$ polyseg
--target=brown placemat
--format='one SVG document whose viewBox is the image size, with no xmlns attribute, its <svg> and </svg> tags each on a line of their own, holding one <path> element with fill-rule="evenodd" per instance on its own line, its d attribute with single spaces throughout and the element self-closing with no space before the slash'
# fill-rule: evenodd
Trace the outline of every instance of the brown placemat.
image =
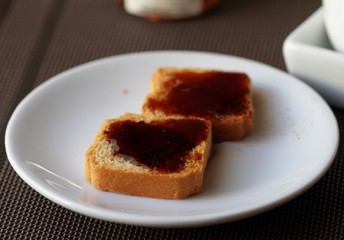
<svg viewBox="0 0 344 240">
<path fill-rule="evenodd" d="M 320 0 L 279 0 L 263 0 L 223 1 L 220 8 L 202 17 L 183 21 L 153 23 L 125 14 L 114 0 L 50 0 L 32 0 L 28 1 L 14 0 L 2 0 L 0 4 L 0 107 L 1 141 L 0 160 L 0 239 L 344 239 L 344 219 L 343 200 L 344 192 L 343 161 L 344 143 L 340 142 L 338 153 L 333 165 L 320 182 L 298 198 L 272 211 L 244 220 L 215 226 L 187 229 L 159 229 L 131 226 L 101 221 L 72 212 L 46 199 L 24 183 L 14 171 L 7 160 L 4 145 L 5 128 L 9 118 L 19 101 L 35 87 L 57 73 L 85 62 L 103 57 L 132 52 L 154 50 L 198 50 L 235 55 L 260 61 L 281 69 L 285 70 L 282 54 L 282 45 L 286 36 L 320 6 Z M 333 108 L 339 124 L 341 137 L 343 136 L 344 114 L 343 110 Z"/>
</svg>

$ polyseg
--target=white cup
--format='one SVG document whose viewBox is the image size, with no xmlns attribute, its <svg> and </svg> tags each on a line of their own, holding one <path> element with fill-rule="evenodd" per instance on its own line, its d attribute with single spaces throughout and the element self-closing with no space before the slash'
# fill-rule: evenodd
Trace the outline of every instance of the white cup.
<svg viewBox="0 0 344 240">
<path fill-rule="evenodd" d="M 324 20 L 326 29 L 330 40 L 335 50 L 344 53 L 344 0 L 322 0 L 323 9 L 324 13 Z"/>
</svg>

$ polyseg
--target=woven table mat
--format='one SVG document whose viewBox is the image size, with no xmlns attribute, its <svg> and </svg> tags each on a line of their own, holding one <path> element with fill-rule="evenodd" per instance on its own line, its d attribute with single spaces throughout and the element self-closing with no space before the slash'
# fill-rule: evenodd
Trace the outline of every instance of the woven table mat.
<svg viewBox="0 0 344 240">
<path fill-rule="evenodd" d="M 297 198 L 278 208 L 254 217 L 230 223 L 206 227 L 182 229 L 157 229 L 125 225 L 103 221 L 84 216 L 66 209 L 50 201 L 33 190 L 14 172 L 7 159 L 4 143 L 6 125 L 13 111 L 22 98 L 38 85 L 55 75 L 74 66 L 99 58 L 132 52 L 155 50 L 193 50 L 223 53 L 252 59 L 286 70 L 282 55 L 282 44 L 287 35 L 321 5 L 320 0 L 244 0 L 240 1 L 224 0 L 218 9 L 201 17 L 182 21 L 158 22 L 153 23 L 145 20 L 127 15 L 114 0 L 1 0 L 0 5 L 0 122 L 1 126 L 0 173 L 0 239 L 344 239 L 344 167 L 344 145 L 341 139 L 336 158 L 328 173 L 312 188 Z M 342 136 L 344 124 L 344 110 L 333 108 Z"/>
</svg>

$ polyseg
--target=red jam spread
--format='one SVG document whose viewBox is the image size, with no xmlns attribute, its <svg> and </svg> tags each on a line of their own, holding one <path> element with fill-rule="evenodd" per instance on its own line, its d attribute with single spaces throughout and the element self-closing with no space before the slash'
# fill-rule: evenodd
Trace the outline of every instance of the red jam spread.
<svg viewBox="0 0 344 240">
<path fill-rule="evenodd" d="M 185 166 L 186 159 L 185 158 L 188 152 L 207 138 L 208 130 L 206 122 L 194 119 L 188 119 L 178 120 L 168 119 L 170 120 L 158 121 L 153 121 L 148 124 L 143 121 L 137 122 L 126 120 L 128 121 L 116 122 L 111 124 L 108 130 L 104 131 L 108 140 L 116 140 L 119 150 L 115 154 L 123 154 L 134 158 L 137 163 L 144 165 L 152 169 L 165 173 L 177 172 Z M 201 156 L 195 157 L 201 159 Z"/>
<path fill-rule="evenodd" d="M 174 74 L 168 81 L 164 83 L 164 88 L 167 89 L 164 99 L 148 99 L 146 106 L 148 109 L 155 110 L 160 110 L 166 114 L 180 114 L 190 116 L 197 116 L 209 118 L 216 118 L 228 114 L 239 115 L 245 112 L 249 103 L 247 99 L 247 95 L 250 91 L 249 87 L 250 83 L 247 75 L 243 73 L 212 71 L 202 72 L 200 73 L 188 71 L 184 71 L 179 73 Z"/>
</svg>

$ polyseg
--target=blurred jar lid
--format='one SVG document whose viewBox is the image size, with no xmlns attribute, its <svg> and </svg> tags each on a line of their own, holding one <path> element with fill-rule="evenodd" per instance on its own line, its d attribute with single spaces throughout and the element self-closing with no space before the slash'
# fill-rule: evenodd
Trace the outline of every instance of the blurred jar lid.
<svg viewBox="0 0 344 240">
<path fill-rule="evenodd" d="M 188 18 L 198 16 L 208 11 L 213 8 L 219 4 L 220 0 L 120 0 L 126 12 L 133 15 L 146 18 L 153 21 L 164 20 L 172 20 Z"/>
</svg>

